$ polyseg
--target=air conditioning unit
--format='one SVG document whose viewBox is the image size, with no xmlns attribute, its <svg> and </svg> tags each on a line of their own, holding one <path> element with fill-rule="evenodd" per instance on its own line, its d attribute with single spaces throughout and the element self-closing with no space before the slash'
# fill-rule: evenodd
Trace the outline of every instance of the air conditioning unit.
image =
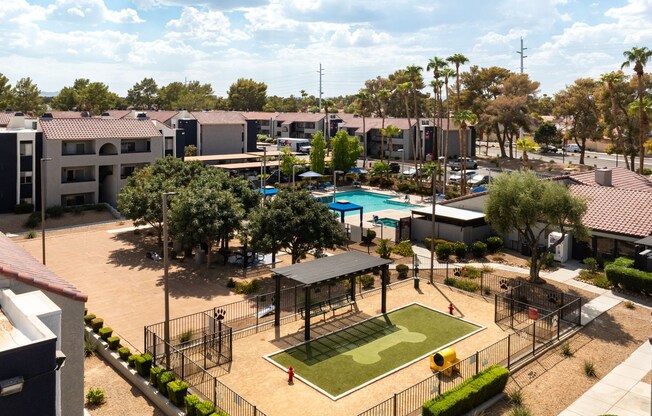
<svg viewBox="0 0 652 416">
<path fill-rule="evenodd" d="M 563 241 L 553 249 L 555 251 L 551 251 L 554 255 L 554 260 L 559 262 L 564 263 L 568 260 L 570 248 L 570 235 L 567 234 Z M 548 236 L 548 249 L 559 240 L 562 238 L 562 234 L 558 232 L 551 232 Z"/>
</svg>

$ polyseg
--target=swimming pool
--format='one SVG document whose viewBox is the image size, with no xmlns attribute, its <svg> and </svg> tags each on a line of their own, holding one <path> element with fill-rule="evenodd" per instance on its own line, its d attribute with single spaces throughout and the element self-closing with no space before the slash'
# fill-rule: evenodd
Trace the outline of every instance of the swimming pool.
<svg viewBox="0 0 652 416">
<path fill-rule="evenodd" d="M 397 228 L 399 222 L 400 221 L 395 219 L 389 218 L 379 218 L 375 223 L 379 223 L 387 227 Z M 374 221 L 375 220 L 370 220 L 367 222 L 374 223 Z"/>
<path fill-rule="evenodd" d="M 356 190 L 354 191 L 338 192 L 336 195 L 336 200 L 346 200 L 354 204 L 360 205 L 364 207 L 364 213 L 372 213 L 378 211 L 389 209 L 404 211 L 419 206 L 400 202 L 389 201 L 394 198 L 395 200 L 396 196 L 386 195 L 360 190 Z M 319 200 L 324 203 L 328 203 L 332 202 L 332 195 L 323 197 Z M 359 212 L 355 211 L 350 211 L 345 214 L 347 215 L 359 215 Z"/>
</svg>

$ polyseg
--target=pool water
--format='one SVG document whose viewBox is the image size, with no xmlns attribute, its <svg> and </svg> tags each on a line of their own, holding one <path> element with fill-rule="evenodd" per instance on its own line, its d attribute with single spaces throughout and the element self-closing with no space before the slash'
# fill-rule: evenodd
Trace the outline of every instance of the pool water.
<svg viewBox="0 0 652 416">
<path fill-rule="evenodd" d="M 336 195 L 336 200 L 346 200 L 354 204 L 364 206 L 364 213 L 372 213 L 378 211 L 389 209 L 404 211 L 418 206 L 416 205 L 390 201 L 390 199 L 395 199 L 397 196 L 389 196 L 371 192 L 356 190 L 357 191 L 338 192 Z M 331 196 L 321 198 L 322 203 L 328 203 L 332 202 L 332 196 Z M 355 211 L 348 211 L 345 216 L 354 215 L 359 215 L 359 212 Z"/>
<path fill-rule="evenodd" d="M 382 224 L 383 226 L 395 228 L 398 226 L 399 220 L 394 219 L 390 218 L 380 218 L 375 222 Z M 370 222 L 374 222 L 373 220 L 368 221 Z"/>
</svg>

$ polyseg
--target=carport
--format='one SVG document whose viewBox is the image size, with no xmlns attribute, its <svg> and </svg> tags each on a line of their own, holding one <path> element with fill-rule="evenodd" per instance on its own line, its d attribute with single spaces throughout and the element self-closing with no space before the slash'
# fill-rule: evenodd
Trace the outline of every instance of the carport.
<svg viewBox="0 0 652 416">
<path fill-rule="evenodd" d="M 376 271 L 381 271 L 381 312 L 386 314 L 386 299 L 388 275 L 388 266 L 392 260 L 379 258 L 355 251 L 321 258 L 304 263 L 300 263 L 272 270 L 275 281 L 275 291 L 274 308 L 275 314 L 274 325 L 279 327 L 281 315 L 281 278 L 287 278 L 303 284 L 305 302 L 304 307 L 304 336 L 306 341 L 310 340 L 311 298 L 311 290 L 313 286 L 327 282 L 349 279 L 350 283 L 350 302 L 355 303 L 355 278 L 360 275 Z"/>
</svg>

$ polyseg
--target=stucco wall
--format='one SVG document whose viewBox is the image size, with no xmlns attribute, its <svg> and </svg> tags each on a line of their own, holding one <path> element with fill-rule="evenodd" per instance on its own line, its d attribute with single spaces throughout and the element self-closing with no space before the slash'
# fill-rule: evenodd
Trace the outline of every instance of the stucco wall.
<svg viewBox="0 0 652 416">
<path fill-rule="evenodd" d="M 245 146 L 243 137 L 243 133 L 245 129 L 244 125 L 201 125 L 201 155 L 213 155 L 226 154 L 241 153 L 245 151 Z"/>
</svg>

